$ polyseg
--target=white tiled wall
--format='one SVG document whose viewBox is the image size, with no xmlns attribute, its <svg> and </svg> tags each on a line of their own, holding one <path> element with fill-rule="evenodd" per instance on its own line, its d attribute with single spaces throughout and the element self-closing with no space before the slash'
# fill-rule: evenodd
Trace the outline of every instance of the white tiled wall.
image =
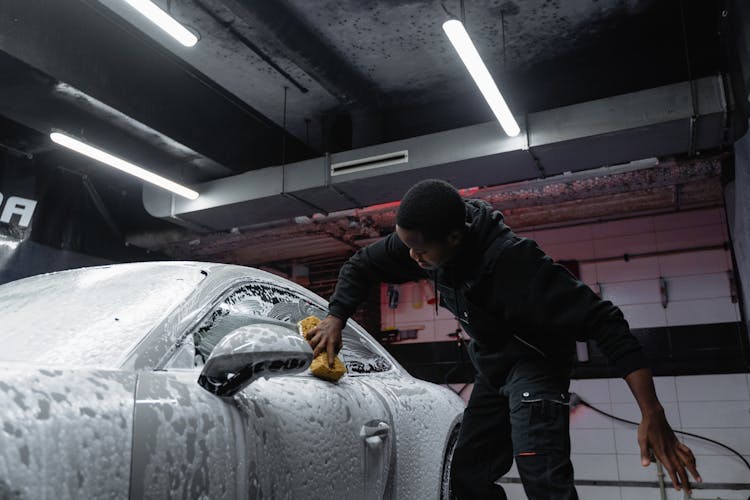
<svg viewBox="0 0 750 500">
<path fill-rule="evenodd" d="M 727 250 L 707 250 L 696 252 L 649 257 L 581 264 L 581 279 L 607 299 L 620 306 L 633 328 L 735 321 L 739 321 L 738 304 L 731 301 L 728 273 L 731 269 L 731 258 Z M 726 240 L 726 228 L 722 209 L 715 209 L 639 218 L 592 225 L 591 230 L 595 258 L 721 244 Z M 546 231 L 538 231 L 525 235 L 535 239 L 548 254 L 559 260 L 567 259 L 584 260 L 588 257 L 568 253 L 559 244 L 561 230 L 555 230 L 549 239 Z M 669 300 L 667 308 L 662 308 L 659 287 L 659 277 L 666 278 Z M 588 233 L 577 228 L 570 228 L 580 237 Z"/>
</svg>

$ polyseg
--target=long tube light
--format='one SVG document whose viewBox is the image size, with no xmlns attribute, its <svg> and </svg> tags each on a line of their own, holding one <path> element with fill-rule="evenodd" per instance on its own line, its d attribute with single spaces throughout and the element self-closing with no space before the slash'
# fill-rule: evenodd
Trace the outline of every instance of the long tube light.
<svg viewBox="0 0 750 500">
<path fill-rule="evenodd" d="M 482 60 L 462 22 L 456 19 L 452 19 L 443 24 L 443 29 L 467 69 L 505 132 L 509 137 L 517 136 L 520 132 L 520 127 L 510 111 L 497 86 Z"/>
<path fill-rule="evenodd" d="M 199 39 L 192 33 L 167 13 L 149 0 L 123 0 L 137 10 L 143 15 L 183 45 L 187 47 L 193 47 Z"/>
<path fill-rule="evenodd" d="M 191 200 L 195 200 L 199 197 L 199 193 L 151 172 L 90 145 L 76 139 L 65 134 L 57 132 L 53 132 L 49 135 L 52 141 L 76 152 L 122 171 L 177 194 Z"/>
</svg>

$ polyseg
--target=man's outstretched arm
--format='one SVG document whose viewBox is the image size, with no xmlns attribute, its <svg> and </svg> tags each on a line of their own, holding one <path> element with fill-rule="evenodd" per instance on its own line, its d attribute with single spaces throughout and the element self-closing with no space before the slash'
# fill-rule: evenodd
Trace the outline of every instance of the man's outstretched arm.
<svg viewBox="0 0 750 500">
<path fill-rule="evenodd" d="M 403 244 L 394 232 L 390 235 L 360 250 L 342 266 L 334 292 L 329 303 L 329 315 L 315 328 L 309 332 L 309 343 L 313 347 L 315 356 L 322 352 L 327 352 L 329 366 L 333 366 L 334 358 L 342 346 L 342 331 L 348 319 L 367 296 L 374 282 L 402 283 L 425 278 L 425 274 L 409 256 L 408 248 Z"/>
<path fill-rule="evenodd" d="M 594 339 L 601 350 L 622 375 L 628 384 L 641 410 L 642 419 L 638 429 L 638 438 L 643 466 L 650 464 L 650 449 L 668 471 L 675 489 L 690 488 L 686 468 L 698 482 L 702 481 L 695 467 L 695 458 L 689 448 L 677 440 L 666 419 L 664 412 L 655 392 L 652 375 L 638 341 L 632 334 L 621 310 L 609 301 L 603 300 L 581 281 L 577 279 L 543 252 L 533 240 L 523 239 L 507 251 L 500 259 L 500 263 L 507 262 L 500 274 L 503 279 L 517 284 L 519 289 L 525 289 L 526 297 L 525 323 L 552 332 L 577 332 L 579 340 Z"/>
<path fill-rule="evenodd" d="M 655 390 L 651 371 L 647 368 L 641 368 L 626 375 L 625 379 L 639 406 L 642 416 L 641 422 L 638 428 L 638 442 L 640 449 L 642 466 L 649 466 L 651 459 L 651 450 L 657 460 L 662 464 L 669 474 L 675 489 L 679 490 L 683 487 L 690 493 L 691 489 L 686 468 L 698 483 L 702 480 L 696 468 L 695 458 L 691 450 L 685 445 L 678 441 L 673 431 L 667 422 L 663 408 L 658 399 Z"/>
</svg>

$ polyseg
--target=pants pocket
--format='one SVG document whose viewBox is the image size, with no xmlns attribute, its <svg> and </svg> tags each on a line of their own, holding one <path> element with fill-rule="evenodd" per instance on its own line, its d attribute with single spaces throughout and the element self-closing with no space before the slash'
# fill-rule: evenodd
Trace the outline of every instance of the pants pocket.
<svg viewBox="0 0 750 500">
<path fill-rule="evenodd" d="M 522 390 L 516 397 L 511 409 L 511 420 L 514 454 L 518 456 L 549 453 L 559 453 L 568 454 L 570 449 L 569 426 L 569 394 L 544 391 Z"/>
</svg>

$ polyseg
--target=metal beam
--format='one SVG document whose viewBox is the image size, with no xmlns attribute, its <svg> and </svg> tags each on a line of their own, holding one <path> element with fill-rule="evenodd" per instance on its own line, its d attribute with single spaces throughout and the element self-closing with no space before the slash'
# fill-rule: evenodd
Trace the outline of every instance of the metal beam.
<svg viewBox="0 0 750 500">
<path fill-rule="evenodd" d="M 152 170 L 173 180 L 193 183 L 228 175 L 231 171 L 180 143 L 115 110 L 69 85 L 62 84 L 19 60 L 0 51 L 0 73 L 3 77 L 0 81 L 0 114 L 46 136 L 54 130 L 61 130 L 78 137 L 121 157 L 143 165 Z"/>
</svg>

